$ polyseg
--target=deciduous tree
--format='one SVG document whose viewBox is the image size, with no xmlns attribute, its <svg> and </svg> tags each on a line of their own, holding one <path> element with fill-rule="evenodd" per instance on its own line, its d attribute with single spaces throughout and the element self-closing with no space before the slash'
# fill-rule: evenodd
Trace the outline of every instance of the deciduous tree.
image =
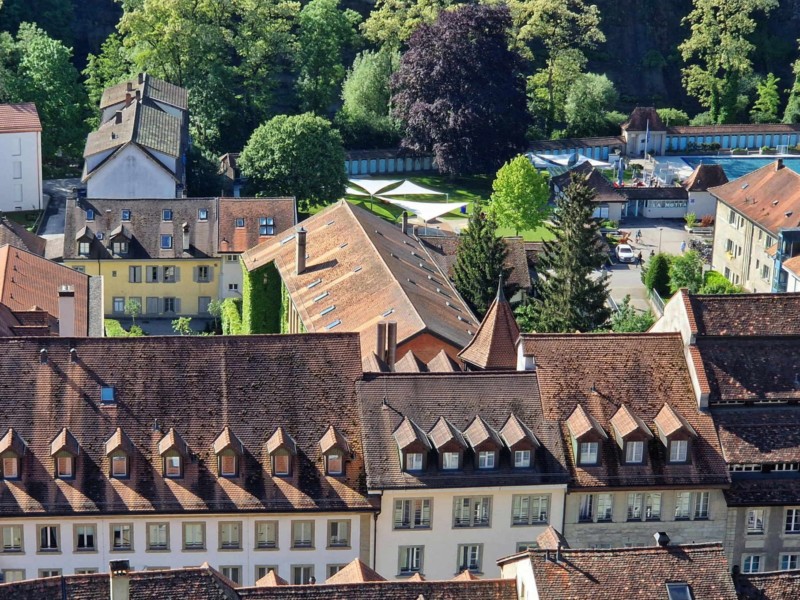
<svg viewBox="0 0 800 600">
<path fill-rule="evenodd" d="M 783 122 L 789 124 L 800 123 L 800 58 L 793 63 L 793 73 L 795 77 L 793 85 L 789 91 L 789 95 L 783 117 Z"/>
<path fill-rule="evenodd" d="M 340 135 L 326 119 L 308 113 L 295 116 L 279 115 L 257 128 L 244 148 L 239 158 L 242 174 L 248 178 L 248 190 L 262 196 L 295 196 L 306 204 L 323 204 L 341 198 L 344 193 L 346 178 L 344 167 L 345 156 Z"/>
<path fill-rule="evenodd" d="M 673 108 L 662 108 L 657 109 L 657 113 L 666 126 L 672 126 L 689 125 L 689 116 L 685 111 Z"/>
<path fill-rule="evenodd" d="M 424 23 L 432 23 L 443 9 L 456 3 L 452 0 L 377 0 L 374 8 L 367 19 L 362 25 L 362 29 L 366 38 L 374 43 L 381 45 L 383 48 L 397 50 L 406 43 L 417 28 Z"/>
<path fill-rule="evenodd" d="M 537 267 L 539 277 L 535 286 L 535 297 L 533 301 L 517 310 L 519 326 L 525 331 L 548 332 L 586 332 L 596 330 L 605 324 L 611 314 L 607 306 L 607 283 L 605 277 L 597 275 L 597 270 L 607 261 L 599 243 L 600 229 L 598 220 L 593 218 L 595 190 L 588 186 L 585 177 L 573 175 L 572 181 L 563 194 L 556 198 L 556 209 L 552 215 L 550 228 L 556 239 L 546 242 Z"/>
<path fill-rule="evenodd" d="M 435 23 L 421 26 L 411 38 L 408 51 L 403 55 L 400 68 L 393 78 L 395 115 L 405 124 L 404 147 L 417 152 L 433 152 L 441 172 L 456 174 L 494 171 L 523 148 L 527 119 L 523 82 L 519 74 L 519 56 L 508 48 L 508 30 L 512 21 L 506 6 L 465 5 L 452 10 L 442 12 Z"/>
<path fill-rule="evenodd" d="M 611 330 L 616 333 L 646 332 L 655 323 L 655 318 L 651 310 L 641 311 L 631 305 L 631 299 L 630 295 L 626 295 L 618 309 L 610 318 Z"/>
<path fill-rule="evenodd" d="M 480 203 L 475 203 L 466 231 L 461 234 L 454 271 L 454 282 L 458 291 L 478 316 L 482 318 L 497 293 L 497 286 L 501 276 L 507 281 L 510 270 L 503 265 L 507 254 L 506 244 L 496 234 L 497 225 L 491 215 L 484 212 Z"/>
<path fill-rule="evenodd" d="M 549 179 L 546 173 L 538 171 L 526 156 L 521 155 L 503 165 L 498 172 L 492 186 L 493 190 L 489 211 L 500 227 L 514 228 L 516 236 L 522 230 L 528 230 L 538 228 L 551 211 L 548 202 L 550 194 Z"/>
<path fill-rule="evenodd" d="M 605 75 L 588 73 L 580 76 L 573 84 L 568 94 L 565 109 L 565 117 L 567 125 L 567 134 L 572 137 L 594 136 L 603 135 L 609 132 L 610 123 L 607 115 L 613 108 L 618 96 L 613 84 Z"/>
<path fill-rule="evenodd" d="M 778 84 L 779 80 L 773 73 L 769 73 L 766 77 L 757 84 L 757 98 L 751 111 L 751 116 L 754 123 L 774 123 L 778 121 L 778 110 L 780 101 L 778 89 Z"/>
<path fill-rule="evenodd" d="M 681 255 L 673 257 L 670 263 L 669 269 L 670 281 L 670 288 L 673 293 L 682 288 L 686 288 L 692 293 L 697 293 L 703 283 L 703 261 L 698 251 L 690 250 Z"/>
<path fill-rule="evenodd" d="M 135 71 L 135 67 L 128 57 L 128 53 L 123 45 L 121 37 L 116 33 L 112 33 L 102 44 L 101 51 L 98 55 L 88 54 L 87 59 L 87 65 L 83 72 L 85 78 L 85 86 L 87 90 L 90 104 L 94 107 L 98 106 L 104 89 L 113 85 L 133 75 Z"/>
</svg>

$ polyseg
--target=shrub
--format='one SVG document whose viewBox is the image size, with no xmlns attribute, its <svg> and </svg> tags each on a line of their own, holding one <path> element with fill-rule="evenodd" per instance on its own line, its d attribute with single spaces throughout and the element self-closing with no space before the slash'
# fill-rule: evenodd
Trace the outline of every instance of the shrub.
<svg viewBox="0 0 800 600">
<path fill-rule="evenodd" d="M 111 319 L 105 319 L 104 322 L 106 337 L 128 337 L 128 333 L 117 320 Z"/>
<path fill-rule="evenodd" d="M 655 290 L 661 297 L 668 297 L 670 294 L 670 278 L 669 274 L 670 268 L 670 257 L 663 253 L 659 253 L 649 260 L 646 269 L 642 275 L 642 279 L 648 290 Z"/>
<path fill-rule="evenodd" d="M 742 287 L 733 284 L 719 272 L 711 270 L 705 273 L 703 284 L 699 291 L 702 294 L 724 294 L 745 293 Z"/>
<path fill-rule="evenodd" d="M 702 216 L 700 220 L 700 226 L 703 227 L 711 227 L 714 223 L 714 216 L 709 214 Z"/>
<path fill-rule="evenodd" d="M 697 217 L 695 213 L 687 213 L 684 218 L 686 222 L 687 227 L 691 228 L 690 229 L 694 227 L 697 222 Z"/>
<path fill-rule="evenodd" d="M 735 148 L 730 152 L 734 155 L 743 155 L 747 154 L 747 150 L 744 148 Z"/>
<path fill-rule="evenodd" d="M 130 329 L 128 333 L 128 337 L 139 337 L 147 335 L 140 326 L 136 325 L 131 325 Z"/>
<path fill-rule="evenodd" d="M 224 335 L 238 335 L 242 333 L 241 304 L 241 299 L 235 298 L 227 298 L 222 302 L 221 309 L 222 330 Z"/>
<path fill-rule="evenodd" d="M 776 152 L 775 151 L 767 146 L 764 146 L 760 148 L 761 155 L 762 154 L 773 154 Z"/>
</svg>

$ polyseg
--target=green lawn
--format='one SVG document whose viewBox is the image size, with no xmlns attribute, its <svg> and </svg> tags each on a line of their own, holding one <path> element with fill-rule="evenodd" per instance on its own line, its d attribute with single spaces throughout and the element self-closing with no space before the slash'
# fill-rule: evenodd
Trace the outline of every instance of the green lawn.
<svg viewBox="0 0 800 600">
<path fill-rule="evenodd" d="M 38 210 L 32 210 L 28 211 L 10 211 L 3 214 L 10 220 L 25 226 L 28 230 L 32 230 L 42 212 Z"/>
<path fill-rule="evenodd" d="M 531 230 L 521 231 L 519 235 L 522 237 L 524 241 L 534 242 L 545 241 L 549 241 L 555 239 L 555 236 L 544 226 Z M 498 228 L 496 233 L 502 237 L 508 237 L 515 236 L 516 232 L 510 228 Z"/>
</svg>

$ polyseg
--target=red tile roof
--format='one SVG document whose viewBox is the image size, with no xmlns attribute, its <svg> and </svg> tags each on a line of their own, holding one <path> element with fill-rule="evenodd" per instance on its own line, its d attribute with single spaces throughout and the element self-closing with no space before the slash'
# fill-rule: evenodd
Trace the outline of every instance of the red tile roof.
<svg viewBox="0 0 800 600">
<path fill-rule="evenodd" d="M 297 222 L 296 200 L 292 197 L 282 197 L 278 198 L 219 198 L 219 253 L 241 253 L 275 237 L 280 233 L 294 226 Z M 260 222 L 261 218 L 272 219 L 272 234 L 260 235 Z M 236 227 L 236 219 L 244 219 L 244 227 Z"/>
<path fill-rule="evenodd" d="M 266 242 L 244 253 L 244 267 L 253 270 L 270 263 L 275 263 L 306 328 L 309 332 L 352 331 L 360 333 L 365 357 L 374 346 L 375 325 L 388 317 L 397 322 L 398 346 L 425 331 L 452 345 L 462 347 L 468 343 L 478 326 L 478 321 L 445 276 L 415 239 L 402 233 L 398 227 L 357 206 L 342 201 L 329 207 L 301 223 L 307 231 L 307 267 L 303 273 L 296 275 L 296 242 L 294 229 L 283 230 L 274 241 Z"/>
<path fill-rule="evenodd" d="M 530 550 L 528 556 L 519 555 L 498 561 L 502 564 L 515 560 L 530 560 L 540 600 L 588 599 L 597 600 L 617 600 L 622 597 L 655 600 L 668 598 L 666 583 L 687 583 L 694 599 L 738 600 L 721 543 L 710 543 L 660 547 L 601 549 L 561 549 L 558 563 L 552 550 Z"/>
<path fill-rule="evenodd" d="M 598 203 L 624 203 L 627 201 L 623 194 L 624 188 L 615 188 L 610 181 L 587 161 L 575 167 L 552 179 L 552 183 L 562 192 L 571 184 L 573 176 L 581 175 L 586 177 L 587 183 L 596 193 L 592 201 Z"/>
<path fill-rule="evenodd" d="M 635 107 L 627 121 L 620 126 L 623 131 L 628 130 L 638 132 L 644 132 L 648 130 L 652 132 L 656 131 L 661 132 L 666 131 L 666 127 L 654 107 Z"/>
<path fill-rule="evenodd" d="M 47 243 L 45 239 L 40 237 L 29 231 L 22 225 L 3 217 L 0 220 L 0 246 L 8 244 L 15 247 L 29 252 L 38 256 L 44 256 Z"/>
<path fill-rule="evenodd" d="M 784 600 L 800 598 L 800 570 L 745 574 L 739 574 L 735 579 L 735 584 L 740 600 Z"/>
<path fill-rule="evenodd" d="M 360 560 L 356 558 L 340 570 L 325 581 L 325 585 L 340 584 L 348 584 L 385 581 L 387 580 Z"/>
<path fill-rule="evenodd" d="M 288 586 L 239 588 L 235 591 L 242 600 L 425 600 L 517 600 L 516 583 L 514 579 L 499 579 L 464 581 L 421 581 L 410 579 L 402 581 L 385 581 L 361 583 L 340 584 L 292 585 Z"/>
<path fill-rule="evenodd" d="M 800 226 L 800 174 L 782 165 L 782 161 L 776 161 L 721 186 L 709 188 L 709 192 L 725 204 L 772 234 L 777 235 L 780 229 Z"/>
<path fill-rule="evenodd" d="M 459 354 L 459 358 L 473 366 L 483 369 L 515 369 L 517 360 L 516 342 L 520 332 L 510 305 L 504 296 L 502 282 L 498 289 L 498 293 L 489 308 L 473 338 Z"/>
<path fill-rule="evenodd" d="M 766 124 L 746 124 L 728 124 L 695 126 L 687 125 L 666 127 L 667 133 L 671 135 L 725 135 L 729 134 L 738 135 L 751 135 L 759 133 L 783 133 L 788 134 L 800 131 L 800 125 L 794 124 L 782 124 L 778 123 Z"/>
<path fill-rule="evenodd" d="M 726 486 L 730 482 L 711 416 L 698 410 L 686 362 L 680 333 L 649 334 L 521 334 L 520 341 L 525 355 L 534 359 L 545 419 L 561 420 L 564 443 L 568 449 L 567 460 L 572 470 L 576 487 L 614 486 L 691 485 Z M 572 435 L 579 435 L 590 426 L 585 423 L 589 417 L 600 426 L 606 435 L 614 431 L 610 421 L 624 403 L 652 432 L 656 432 L 655 419 L 666 403 L 682 416 L 697 433 L 700 440 L 692 445 L 694 458 L 686 465 L 667 464 L 662 442 L 649 445 L 645 465 L 625 465 L 621 460 L 617 443 L 612 439 L 602 439 L 599 466 L 578 466 L 572 452 Z M 566 420 L 579 408 L 586 411 L 587 419 L 576 423 L 577 432 L 571 432 Z"/>
<path fill-rule="evenodd" d="M 787 260 L 782 263 L 782 268 L 790 272 L 796 276 L 796 277 L 800 278 L 800 254 Z"/>
<path fill-rule="evenodd" d="M 708 188 L 723 185 L 729 181 L 722 166 L 717 164 L 700 164 L 694 170 L 690 176 L 684 183 L 685 189 L 690 192 L 697 192 L 706 191 Z"/>
<path fill-rule="evenodd" d="M 89 334 L 89 276 L 21 249 L 7 245 L 0 248 L 0 302 L 13 311 L 27 311 L 33 306 L 37 306 L 57 319 L 59 315 L 59 302 L 58 291 L 61 286 L 67 285 L 73 287 L 75 294 L 75 330 L 77 335 L 84 336 Z"/>
<path fill-rule="evenodd" d="M 797 317 L 800 312 L 800 293 L 763 293 L 757 294 L 705 295 L 685 294 L 688 299 L 687 314 L 696 326 L 696 333 L 702 336 L 766 336 L 800 335 L 800 321 Z"/>
<path fill-rule="evenodd" d="M 8 133 L 27 132 L 41 132 L 42 129 L 35 103 L 21 103 L 19 104 L 0 104 L 0 134 Z"/>
</svg>

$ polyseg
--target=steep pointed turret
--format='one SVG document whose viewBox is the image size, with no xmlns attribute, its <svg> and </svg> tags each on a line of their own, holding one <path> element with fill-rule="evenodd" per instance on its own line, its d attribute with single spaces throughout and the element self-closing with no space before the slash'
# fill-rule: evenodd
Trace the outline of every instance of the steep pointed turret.
<svg viewBox="0 0 800 600">
<path fill-rule="evenodd" d="M 499 281 L 497 295 L 483 319 L 474 337 L 458 355 L 470 368 L 486 370 L 499 369 L 514 369 L 516 365 L 516 342 L 519 336 L 519 329 L 514 317 L 512 308 L 506 298 L 503 289 L 502 276 Z"/>
</svg>

